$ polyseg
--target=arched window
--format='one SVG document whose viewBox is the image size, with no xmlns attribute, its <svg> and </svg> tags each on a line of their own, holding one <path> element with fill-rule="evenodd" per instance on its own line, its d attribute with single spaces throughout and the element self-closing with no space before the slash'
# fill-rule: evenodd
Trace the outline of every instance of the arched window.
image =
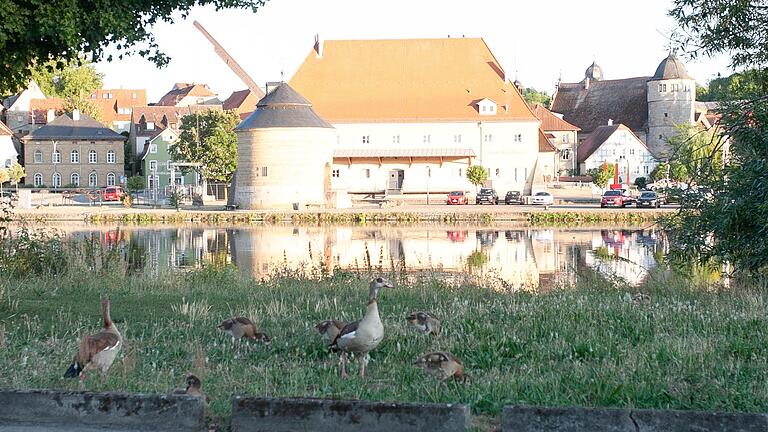
<svg viewBox="0 0 768 432">
<path fill-rule="evenodd" d="M 57 164 L 57 163 L 61 163 L 61 154 L 59 150 L 55 150 L 52 154 L 52 163 Z"/>
<path fill-rule="evenodd" d="M 79 154 L 78 150 L 72 150 L 70 159 L 71 163 L 79 163 Z"/>
<path fill-rule="evenodd" d="M 42 163 L 42 151 L 38 149 L 39 150 L 35 150 L 34 155 L 34 163 Z"/>
<path fill-rule="evenodd" d="M 52 186 L 55 188 L 60 188 L 61 186 L 61 177 L 60 173 L 54 173 L 52 176 Z"/>
<path fill-rule="evenodd" d="M 91 187 L 96 187 L 97 185 L 97 173 L 93 172 L 89 174 L 89 182 L 88 186 Z"/>
<path fill-rule="evenodd" d="M 78 173 L 72 173 L 70 179 L 70 183 L 75 186 L 80 186 L 80 178 Z"/>
<path fill-rule="evenodd" d="M 116 163 L 116 161 L 115 152 L 111 150 L 107 152 L 107 163 L 112 163 L 110 164 Z"/>
<path fill-rule="evenodd" d="M 97 163 L 97 154 L 95 150 L 90 150 L 89 153 L 89 163 L 93 164 Z"/>
<path fill-rule="evenodd" d="M 34 176 L 34 185 L 35 187 L 39 187 L 42 186 L 43 182 L 43 177 L 41 173 L 36 173 Z"/>
<path fill-rule="evenodd" d="M 115 186 L 115 174 L 110 172 L 110 173 L 107 174 L 107 186 Z"/>
</svg>

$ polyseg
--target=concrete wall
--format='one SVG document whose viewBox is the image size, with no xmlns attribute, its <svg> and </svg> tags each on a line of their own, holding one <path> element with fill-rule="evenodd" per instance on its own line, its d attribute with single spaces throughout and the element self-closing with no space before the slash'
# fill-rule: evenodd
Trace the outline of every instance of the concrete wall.
<svg viewBox="0 0 768 432">
<path fill-rule="evenodd" d="M 290 208 L 292 203 L 307 204 L 324 204 L 326 179 L 331 174 L 329 169 L 332 158 L 332 153 L 336 138 L 336 130 L 329 128 L 267 128 L 237 131 L 238 141 L 238 166 L 235 189 L 235 201 L 242 209 Z M 267 176 L 263 176 L 265 167 Z"/>
<path fill-rule="evenodd" d="M 594 431 L 609 432 L 660 432 L 665 431 L 726 432 L 765 432 L 768 428 L 768 414 L 748 414 L 663 410 L 647 410 L 580 408 L 512 407 L 505 407 L 502 416 L 502 432 L 590 432 Z"/>
<path fill-rule="evenodd" d="M 199 398 L 183 395 L 172 395 L 119 394 L 38 390 L 2 390 L 0 394 L 0 432 L 23 431 L 27 432 L 70 431 L 161 431 L 205 431 L 205 402 Z"/>
<path fill-rule="evenodd" d="M 466 430 L 469 416 L 469 408 L 464 405 L 438 404 L 416 404 L 312 399 L 267 399 L 235 397 L 233 401 L 232 416 L 232 432 L 289 432 L 302 431 L 325 432 L 419 432 L 423 431 L 462 432 Z"/>
</svg>

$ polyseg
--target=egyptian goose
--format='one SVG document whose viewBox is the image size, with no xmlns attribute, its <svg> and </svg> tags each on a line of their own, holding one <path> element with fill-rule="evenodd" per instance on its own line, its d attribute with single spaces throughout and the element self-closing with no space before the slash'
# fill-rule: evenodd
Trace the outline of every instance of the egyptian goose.
<svg viewBox="0 0 768 432">
<path fill-rule="evenodd" d="M 202 386 L 200 379 L 194 375 L 189 375 L 186 379 L 187 388 L 179 389 L 175 389 L 173 394 L 184 394 L 196 396 L 202 396 L 201 386 Z"/>
<path fill-rule="evenodd" d="M 414 328 L 419 331 L 426 334 L 430 333 L 438 337 L 440 333 L 440 320 L 433 314 L 429 312 L 424 312 L 420 311 L 412 314 L 406 317 L 409 326 Z"/>
<path fill-rule="evenodd" d="M 271 338 L 265 333 L 257 331 L 257 327 L 250 319 L 243 317 L 233 317 L 222 322 L 217 328 L 223 331 L 231 336 L 233 345 L 239 347 L 239 341 L 243 338 L 264 342 L 264 344 L 268 346 L 271 342 Z"/>
<path fill-rule="evenodd" d="M 346 322 L 338 320 L 324 320 L 315 325 L 315 328 L 322 337 L 326 344 L 329 344 L 334 341 L 339 332 L 346 326 Z"/>
<path fill-rule="evenodd" d="M 80 386 L 84 386 L 85 376 L 85 371 L 91 369 L 99 369 L 101 382 L 103 382 L 106 374 L 122 345 L 122 339 L 121 335 L 111 319 L 110 312 L 110 300 L 106 297 L 102 297 L 101 301 L 102 307 L 103 327 L 102 331 L 93 335 L 84 335 L 81 337 L 80 346 L 64 376 L 66 378 L 73 378 L 79 376 L 80 380 Z"/>
<path fill-rule="evenodd" d="M 452 377 L 457 381 L 465 382 L 466 378 L 463 365 L 459 359 L 449 352 L 430 352 L 420 357 L 414 361 L 414 365 L 422 368 L 431 373 L 441 376 L 440 382 Z"/>
<path fill-rule="evenodd" d="M 383 278 L 379 277 L 369 283 L 369 294 L 366 313 L 362 320 L 352 322 L 343 327 L 330 346 L 334 351 L 339 350 L 343 352 L 340 357 L 341 371 L 342 378 L 348 377 L 346 369 L 349 353 L 355 353 L 360 354 L 360 378 L 364 380 L 365 369 L 368 353 L 377 347 L 383 338 L 384 330 L 379 314 L 377 303 L 379 292 L 382 288 L 395 288 L 392 283 Z"/>
</svg>

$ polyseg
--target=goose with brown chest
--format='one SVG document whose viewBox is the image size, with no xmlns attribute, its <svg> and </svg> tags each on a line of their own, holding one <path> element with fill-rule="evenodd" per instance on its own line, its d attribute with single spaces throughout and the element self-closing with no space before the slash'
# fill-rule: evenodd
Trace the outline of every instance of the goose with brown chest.
<svg viewBox="0 0 768 432">
<path fill-rule="evenodd" d="M 360 359 L 360 378 L 364 379 L 367 360 L 367 354 L 376 348 L 382 340 L 384 335 L 384 328 L 379 315 L 378 304 L 379 291 L 383 288 L 394 288 L 393 284 L 383 278 L 379 277 L 370 282 L 366 315 L 360 320 L 352 322 L 343 327 L 331 344 L 331 348 L 342 352 L 340 357 L 341 375 L 344 379 L 348 376 L 346 368 L 348 361 L 348 353 L 358 354 Z"/>
<path fill-rule="evenodd" d="M 102 308 L 103 328 L 101 332 L 91 335 L 82 335 L 80 342 L 80 346 L 64 376 L 66 378 L 80 377 L 80 387 L 84 386 L 85 376 L 85 371 L 97 369 L 100 371 L 100 379 L 103 383 L 106 374 L 116 357 L 122 345 L 122 336 L 111 319 L 110 310 L 110 302 L 109 298 L 103 297 L 101 301 Z"/>
<path fill-rule="evenodd" d="M 427 372 L 432 373 L 440 377 L 440 381 L 444 381 L 449 378 L 453 377 L 457 381 L 465 382 L 466 378 L 462 362 L 450 352 L 430 352 L 420 357 L 414 361 L 414 366 L 424 368 Z"/>
<path fill-rule="evenodd" d="M 244 338 L 250 340 L 261 341 L 268 346 L 271 342 L 271 338 L 265 333 L 258 331 L 256 325 L 250 319 L 243 317 L 233 317 L 222 322 L 217 328 L 232 336 L 232 345 L 239 348 L 240 340 Z"/>
<path fill-rule="evenodd" d="M 334 341 L 339 332 L 345 327 L 347 323 L 343 321 L 337 320 L 324 320 L 315 325 L 315 328 L 322 337 L 324 341 L 328 344 Z"/>
<path fill-rule="evenodd" d="M 409 326 L 425 334 L 431 334 L 435 336 L 440 336 L 440 320 L 433 313 L 420 311 L 409 315 L 406 319 Z"/>
</svg>

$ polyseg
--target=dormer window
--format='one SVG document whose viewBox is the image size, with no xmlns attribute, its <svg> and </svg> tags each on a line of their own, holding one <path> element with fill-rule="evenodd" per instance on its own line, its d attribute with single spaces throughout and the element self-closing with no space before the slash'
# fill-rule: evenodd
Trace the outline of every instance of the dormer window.
<svg viewBox="0 0 768 432">
<path fill-rule="evenodd" d="M 155 123 L 153 122 L 147 122 L 146 125 L 146 130 L 154 130 L 155 126 Z"/>
<path fill-rule="evenodd" d="M 497 111 L 497 106 L 495 102 L 487 98 L 485 98 L 478 102 L 478 110 L 481 115 L 495 115 Z"/>
</svg>

